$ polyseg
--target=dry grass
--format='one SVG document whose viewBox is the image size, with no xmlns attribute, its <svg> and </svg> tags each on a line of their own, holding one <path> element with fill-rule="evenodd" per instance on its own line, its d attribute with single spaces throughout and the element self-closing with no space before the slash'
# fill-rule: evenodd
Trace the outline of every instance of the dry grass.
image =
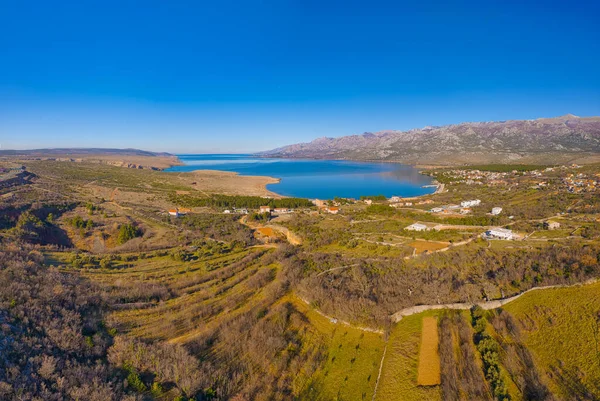
<svg viewBox="0 0 600 401">
<path fill-rule="evenodd" d="M 416 250 L 416 254 L 420 254 L 426 251 L 431 252 L 439 250 L 448 247 L 450 243 L 442 242 L 426 241 L 422 240 L 418 240 L 408 244 L 408 245 Z"/>
<path fill-rule="evenodd" d="M 269 227 L 261 227 L 256 230 L 260 233 L 260 234 L 264 236 L 273 238 L 277 237 L 273 229 Z"/>
<path fill-rule="evenodd" d="M 421 337 L 421 345 L 419 355 L 419 361 L 417 378 L 417 382 L 419 385 L 428 386 L 439 385 L 441 381 L 440 374 L 440 359 L 438 351 L 438 332 L 437 319 L 432 316 L 423 317 Z"/>
</svg>

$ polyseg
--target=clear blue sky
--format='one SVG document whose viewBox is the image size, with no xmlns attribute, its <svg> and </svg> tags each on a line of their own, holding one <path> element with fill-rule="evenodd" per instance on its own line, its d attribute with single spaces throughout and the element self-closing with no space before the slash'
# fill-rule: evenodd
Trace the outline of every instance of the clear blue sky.
<svg viewBox="0 0 600 401">
<path fill-rule="evenodd" d="M 0 143 L 2 148 L 77 147 L 129 147 L 176 152 L 241 152 L 267 149 L 324 136 L 337 136 L 388 129 L 402 129 L 461 122 L 545 117 L 572 113 L 578 115 L 600 115 L 600 1 L 388 1 L 209 1 L 22 1 L 0 0 Z"/>
</svg>

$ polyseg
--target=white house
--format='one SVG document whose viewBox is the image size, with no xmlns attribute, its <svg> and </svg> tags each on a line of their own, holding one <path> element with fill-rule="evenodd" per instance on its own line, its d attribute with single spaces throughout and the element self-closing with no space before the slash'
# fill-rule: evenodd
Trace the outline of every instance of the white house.
<svg viewBox="0 0 600 401">
<path fill-rule="evenodd" d="M 390 203 L 397 203 L 401 201 L 402 199 L 401 197 L 397 196 L 392 196 L 389 200 Z"/>
<path fill-rule="evenodd" d="M 430 208 L 430 212 L 435 213 L 441 213 L 444 209 L 441 207 L 435 207 L 431 209 Z"/>
<path fill-rule="evenodd" d="M 429 230 L 429 227 L 423 224 L 419 223 L 413 223 L 405 228 L 405 230 L 414 231 L 425 231 Z"/>
<path fill-rule="evenodd" d="M 287 208 L 275 208 L 274 211 L 275 214 L 287 214 L 292 212 L 292 210 Z"/>
<path fill-rule="evenodd" d="M 494 215 L 499 215 L 502 211 L 503 209 L 500 207 L 494 207 L 493 209 L 492 207 L 491 214 Z"/>
<path fill-rule="evenodd" d="M 490 229 L 485 233 L 487 237 L 509 240 L 513 239 L 514 235 L 512 231 L 513 230 L 501 228 L 493 228 L 491 229 Z"/>
<path fill-rule="evenodd" d="M 269 206 L 260 206 L 259 213 L 270 213 L 271 211 L 271 207 Z"/>
<path fill-rule="evenodd" d="M 482 200 L 477 199 L 473 200 L 461 201 L 461 207 L 465 208 L 467 207 L 471 207 L 480 205 L 481 201 Z"/>
</svg>

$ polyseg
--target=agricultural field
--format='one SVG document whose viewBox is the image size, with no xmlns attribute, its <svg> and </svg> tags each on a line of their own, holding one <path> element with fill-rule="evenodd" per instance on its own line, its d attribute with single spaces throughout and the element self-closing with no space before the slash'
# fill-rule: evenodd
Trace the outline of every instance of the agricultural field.
<svg viewBox="0 0 600 401">
<path fill-rule="evenodd" d="M 438 352 L 438 323 L 435 317 L 428 316 L 423 318 L 421 333 L 421 342 L 419 350 L 419 362 L 417 374 L 417 384 L 421 386 L 432 386 L 440 384 L 440 358 Z"/>
<path fill-rule="evenodd" d="M 423 241 L 419 240 L 410 243 L 407 245 L 415 249 L 416 254 L 421 254 L 427 252 L 433 252 L 441 250 L 439 249 L 444 249 L 448 247 L 451 243 L 445 243 L 429 241 Z"/>
<path fill-rule="evenodd" d="M 418 384 L 419 374 L 419 356 L 424 320 L 431 322 L 440 313 L 436 312 L 427 312 L 422 314 L 410 316 L 403 319 L 392 329 L 387 345 L 386 355 L 383 365 L 382 373 L 377 392 L 376 400 L 387 401 L 442 400 L 439 386 L 422 386 Z"/>
</svg>

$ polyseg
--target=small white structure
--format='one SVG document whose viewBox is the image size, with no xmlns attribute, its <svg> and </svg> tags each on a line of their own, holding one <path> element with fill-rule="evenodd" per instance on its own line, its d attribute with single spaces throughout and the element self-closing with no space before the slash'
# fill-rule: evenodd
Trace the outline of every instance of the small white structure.
<svg viewBox="0 0 600 401">
<path fill-rule="evenodd" d="M 493 228 L 486 231 L 485 235 L 490 238 L 494 238 L 506 240 L 512 240 L 514 236 L 513 232 L 509 229 L 499 228 Z"/>
<path fill-rule="evenodd" d="M 273 210 L 275 214 L 287 214 L 292 212 L 292 210 L 287 208 L 276 208 Z"/>
<path fill-rule="evenodd" d="M 411 202 L 407 202 L 406 201 L 405 206 L 413 206 L 413 203 Z"/>
<path fill-rule="evenodd" d="M 425 231 L 429 230 L 429 227 L 423 224 L 419 223 L 413 223 L 405 228 L 404 230 L 415 231 Z"/>
<path fill-rule="evenodd" d="M 401 201 L 402 199 L 401 197 L 397 196 L 392 196 L 389 200 L 390 203 L 397 203 Z"/>
<path fill-rule="evenodd" d="M 441 207 L 435 207 L 431 209 L 430 208 L 430 212 L 435 213 L 441 213 L 444 209 Z"/>
<path fill-rule="evenodd" d="M 231 214 L 231 210 L 227 209 L 222 213 L 227 214 Z"/>
<path fill-rule="evenodd" d="M 471 207 L 480 205 L 481 201 L 482 200 L 477 199 L 473 200 L 461 201 L 461 207 L 465 208 L 467 207 Z"/>
<path fill-rule="evenodd" d="M 500 207 L 494 207 L 493 209 L 492 207 L 491 214 L 494 215 L 499 215 L 502 211 L 503 209 Z"/>
<path fill-rule="evenodd" d="M 544 228 L 548 230 L 552 230 L 560 228 L 560 223 L 555 221 L 547 221 L 543 223 Z"/>
<path fill-rule="evenodd" d="M 371 205 L 373 201 L 370 199 L 365 199 L 364 202 L 365 204 L 370 205 Z"/>
<path fill-rule="evenodd" d="M 270 213 L 271 211 L 271 207 L 269 206 L 260 206 L 259 213 Z"/>
<path fill-rule="evenodd" d="M 180 216 L 179 215 L 179 213 L 177 209 L 171 209 L 168 211 L 169 215 L 176 217 Z"/>
</svg>

